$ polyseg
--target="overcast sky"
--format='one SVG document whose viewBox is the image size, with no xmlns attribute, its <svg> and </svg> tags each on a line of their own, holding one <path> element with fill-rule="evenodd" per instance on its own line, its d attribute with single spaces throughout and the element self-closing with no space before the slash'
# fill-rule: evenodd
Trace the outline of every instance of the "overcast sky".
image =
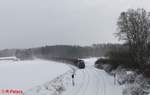
<svg viewBox="0 0 150 95">
<path fill-rule="evenodd" d="M 110 42 L 114 43 L 118 43 L 118 39 L 113 36 L 116 31 L 116 22 L 121 12 L 126 10 L 129 8 L 145 8 L 148 12 L 150 9 L 150 0 L 0 0 L 0 49 L 9 48 L 25 48 L 42 46 L 47 45 L 63 44 L 80 45 L 90 45 L 96 43 L 106 43 Z"/>
</svg>

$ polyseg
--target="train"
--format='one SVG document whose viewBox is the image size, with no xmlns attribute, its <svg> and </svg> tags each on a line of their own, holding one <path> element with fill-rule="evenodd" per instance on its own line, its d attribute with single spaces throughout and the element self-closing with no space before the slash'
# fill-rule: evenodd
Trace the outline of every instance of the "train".
<svg viewBox="0 0 150 95">
<path fill-rule="evenodd" d="M 77 61 L 76 59 L 74 63 L 75 65 L 76 66 L 80 69 L 84 69 L 85 67 L 85 62 L 83 60 L 79 59 Z"/>
</svg>

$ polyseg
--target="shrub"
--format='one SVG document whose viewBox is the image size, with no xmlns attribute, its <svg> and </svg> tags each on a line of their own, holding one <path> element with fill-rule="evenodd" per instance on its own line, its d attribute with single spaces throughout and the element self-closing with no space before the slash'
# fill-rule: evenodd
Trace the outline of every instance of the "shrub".
<svg viewBox="0 0 150 95">
<path fill-rule="evenodd" d="M 138 67 L 134 62 L 132 59 L 130 52 L 129 53 L 128 49 L 120 49 L 118 50 L 112 50 L 108 52 L 107 53 L 106 55 L 109 59 L 109 63 L 116 66 L 122 66 L 126 68 L 137 68 Z"/>
<path fill-rule="evenodd" d="M 133 84 L 131 85 L 130 85 L 126 88 L 123 90 L 123 95 L 144 95 L 144 92 L 142 88 L 137 85 Z"/>
</svg>

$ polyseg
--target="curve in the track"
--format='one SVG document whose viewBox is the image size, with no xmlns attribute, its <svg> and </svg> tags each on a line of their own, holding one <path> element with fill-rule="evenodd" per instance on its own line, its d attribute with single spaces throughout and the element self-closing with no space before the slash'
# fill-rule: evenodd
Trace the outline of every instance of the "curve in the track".
<svg viewBox="0 0 150 95">
<path fill-rule="evenodd" d="M 78 78 L 80 78 L 74 82 L 76 82 L 76 86 L 71 89 L 69 90 L 71 91 L 66 91 L 69 93 L 67 94 L 62 94 L 65 95 L 122 95 L 121 93 L 121 89 L 116 88 L 116 87 L 113 83 L 113 78 L 105 73 L 104 71 L 96 69 L 94 66 L 88 66 L 81 72 L 83 73 L 79 72 L 78 74 L 79 74 Z M 120 90 L 119 94 L 118 92 L 117 89 L 118 90 Z M 111 82 L 108 82 L 109 81 Z"/>
</svg>

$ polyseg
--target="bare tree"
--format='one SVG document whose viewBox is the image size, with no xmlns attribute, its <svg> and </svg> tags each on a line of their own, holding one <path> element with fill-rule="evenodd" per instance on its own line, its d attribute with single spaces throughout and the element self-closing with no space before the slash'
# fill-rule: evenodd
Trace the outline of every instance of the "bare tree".
<svg viewBox="0 0 150 95">
<path fill-rule="evenodd" d="M 139 9 L 133 10 L 135 9 L 130 9 L 126 12 L 122 12 L 119 18 L 117 23 L 119 32 L 118 31 L 117 36 L 120 38 L 118 39 L 125 40 L 129 45 L 129 49 L 131 53 L 133 59 L 135 63 L 136 63 L 141 67 L 144 65 L 142 64 L 147 64 L 149 59 L 149 53 L 148 46 L 150 34 L 150 13 L 145 11 L 144 9 Z"/>
</svg>

